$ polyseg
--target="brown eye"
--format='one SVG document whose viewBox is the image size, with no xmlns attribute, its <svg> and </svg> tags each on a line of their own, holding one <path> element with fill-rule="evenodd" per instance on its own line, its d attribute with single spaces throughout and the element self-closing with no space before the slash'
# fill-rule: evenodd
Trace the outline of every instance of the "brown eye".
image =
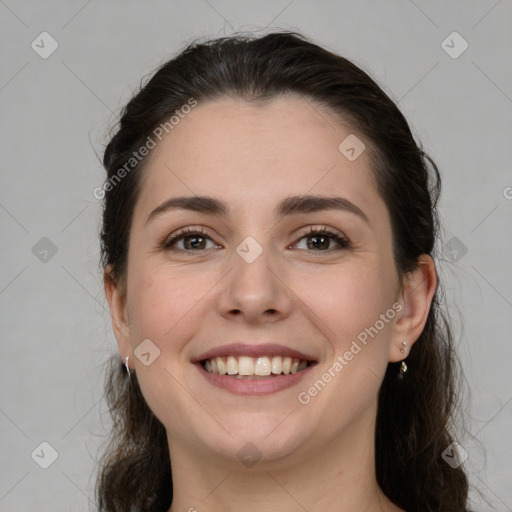
<svg viewBox="0 0 512 512">
<path fill-rule="evenodd" d="M 204 236 L 200 235 L 189 235 L 180 237 L 184 242 L 184 247 L 187 249 L 205 249 L 205 242 L 206 238 Z"/>
<path fill-rule="evenodd" d="M 333 240 L 342 249 L 351 247 L 348 240 L 340 234 L 332 231 L 326 228 L 319 229 L 317 228 L 313 228 L 298 240 L 308 239 L 306 250 L 310 250 L 316 252 L 327 252 L 330 248 L 330 246 Z"/>
<path fill-rule="evenodd" d="M 205 231 L 201 229 L 193 229 L 187 228 L 180 231 L 163 242 L 162 248 L 166 250 L 179 250 L 187 252 L 194 252 L 208 249 L 210 248 L 205 246 L 208 240 L 212 241 Z M 175 248 L 176 244 L 183 240 L 183 247 Z"/>
</svg>

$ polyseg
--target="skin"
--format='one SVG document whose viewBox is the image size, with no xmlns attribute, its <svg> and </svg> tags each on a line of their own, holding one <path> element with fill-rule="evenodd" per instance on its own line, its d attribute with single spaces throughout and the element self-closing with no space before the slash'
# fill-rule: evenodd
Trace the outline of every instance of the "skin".
<svg viewBox="0 0 512 512">
<path fill-rule="evenodd" d="M 374 184 L 367 150 L 351 163 L 337 147 L 353 131 L 319 105 L 291 95 L 260 106 L 229 97 L 196 106 L 150 153 L 132 222 L 126 280 L 116 284 L 105 269 L 105 288 L 120 355 L 135 371 L 147 403 L 166 428 L 173 472 L 174 500 L 170 511 L 345 511 L 398 511 L 377 486 L 374 463 L 374 434 L 378 391 L 389 362 L 403 361 L 402 341 L 406 341 L 408 352 L 423 330 L 437 283 L 433 259 L 423 254 L 417 270 L 399 279 L 393 259 L 390 216 Z M 238 396 L 210 385 L 199 373 L 190 360 L 208 349 L 240 339 L 280 343 L 315 356 L 318 363 L 298 385 L 267 396 Z M 328 210 L 277 219 L 272 208 L 286 196 L 304 194 L 341 196 L 356 204 L 367 216 L 369 224 L 351 212 Z M 349 348 L 358 335 L 377 321 L 395 302 L 403 307 L 306 406 L 298 402 L 297 394 L 308 389 Z M 225 202 L 232 211 L 225 218 L 183 210 L 169 211 L 146 224 L 149 213 L 167 199 L 185 195 L 209 195 Z M 204 228 L 208 233 L 201 251 L 178 241 L 173 252 L 160 248 L 161 241 L 182 227 Z M 310 226 L 337 230 L 351 241 L 351 248 L 340 248 L 332 238 L 328 248 L 313 248 L 307 232 Z M 260 256 L 249 264 L 237 254 L 236 247 L 249 235 L 264 249 Z M 145 366 L 133 353 L 143 339 L 150 339 L 161 352 L 151 365 Z M 249 442 L 256 446 L 262 458 L 251 468 L 242 464 L 236 454 Z"/>
</svg>

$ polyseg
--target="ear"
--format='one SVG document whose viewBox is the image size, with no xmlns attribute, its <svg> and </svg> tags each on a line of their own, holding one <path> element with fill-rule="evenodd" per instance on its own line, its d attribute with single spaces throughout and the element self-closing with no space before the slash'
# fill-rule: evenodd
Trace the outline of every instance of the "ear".
<svg viewBox="0 0 512 512">
<path fill-rule="evenodd" d="M 392 336 L 389 358 L 389 362 L 398 362 L 406 358 L 412 346 L 422 333 L 430 310 L 431 303 L 437 289 L 438 281 L 435 264 L 431 256 L 422 254 L 418 259 L 418 264 L 416 269 L 406 275 L 404 279 L 399 302 L 402 306 L 393 325 Z M 401 353 L 400 349 L 405 349 L 405 353 Z M 406 343 L 405 347 L 402 342 Z"/>
<path fill-rule="evenodd" d="M 120 356 L 124 362 L 128 355 L 133 362 L 133 354 L 130 341 L 130 335 L 129 324 L 127 315 L 126 300 L 126 294 L 123 286 L 115 280 L 112 270 L 112 266 L 108 265 L 104 272 L 104 289 L 110 310 L 113 329 L 117 342 Z M 133 369 L 133 364 L 128 366 Z"/>
</svg>

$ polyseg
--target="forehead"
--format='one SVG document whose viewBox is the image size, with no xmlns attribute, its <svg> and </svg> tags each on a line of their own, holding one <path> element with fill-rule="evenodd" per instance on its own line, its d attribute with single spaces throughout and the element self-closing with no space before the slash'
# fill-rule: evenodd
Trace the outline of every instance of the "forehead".
<svg viewBox="0 0 512 512">
<path fill-rule="evenodd" d="M 377 193 L 369 163 L 370 159 L 367 150 L 352 162 L 338 148 L 348 136 L 354 137 L 352 129 L 325 107 L 308 99 L 293 96 L 278 98 L 267 103 L 250 103 L 240 99 L 224 98 L 196 106 L 166 135 L 149 156 L 143 173 L 144 177 L 138 208 L 146 211 L 173 196 L 212 194 L 237 208 L 249 204 L 254 208 L 274 205 L 286 195 L 318 194 L 323 195 L 338 193 L 357 203 L 363 210 L 384 206 Z M 364 140 L 363 135 L 357 134 L 358 139 Z"/>
</svg>

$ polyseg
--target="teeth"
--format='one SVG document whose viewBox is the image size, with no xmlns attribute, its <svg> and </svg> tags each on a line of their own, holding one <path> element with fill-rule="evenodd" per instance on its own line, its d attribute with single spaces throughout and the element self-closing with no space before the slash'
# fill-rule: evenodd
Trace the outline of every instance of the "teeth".
<svg viewBox="0 0 512 512">
<path fill-rule="evenodd" d="M 204 361 L 204 368 L 210 373 L 223 375 L 254 376 L 265 376 L 285 374 L 294 374 L 308 367 L 308 362 L 297 358 L 275 356 L 271 357 L 263 356 L 255 358 L 244 356 L 236 357 L 232 355 L 227 357 L 217 357 Z"/>
<path fill-rule="evenodd" d="M 274 374 L 278 374 L 282 373 L 283 366 L 283 362 L 281 357 L 273 357 L 272 360 L 272 373 Z"/>
<path fill-rule="evenodd" d="M 227 359 L 226 369 L 228 375 L 233 375 L 238 374 L 238 364 L 237 360 L 232 356 L 229 356 Z M 206 367 L 206 368 L 208 372 L 208 368 Z"/>
<path fill-rule="evenodd" d="M 216 357 L 215 360 L 217 364 L 218 372 L 221 375 L 225 375 L 227 372 L 226 364 L 224 362 L 221 357 Z"/>
<path fill-rule="evenodd" d="M 254 367 L 255 366 L 252 358 L 243 356 L 239 357 L 238 364 L 238 374 L 241 375 L 253 375 L 255 374 Z"/>
<path fill-rule="evenodd" d="M 257 375 L 263 376 L 267 376 L 271 374 L 271 368 L 270 361 L 268 357 L 261 357 L 257 359 L 254 370 L 254 374 Z"/>
</svg>

